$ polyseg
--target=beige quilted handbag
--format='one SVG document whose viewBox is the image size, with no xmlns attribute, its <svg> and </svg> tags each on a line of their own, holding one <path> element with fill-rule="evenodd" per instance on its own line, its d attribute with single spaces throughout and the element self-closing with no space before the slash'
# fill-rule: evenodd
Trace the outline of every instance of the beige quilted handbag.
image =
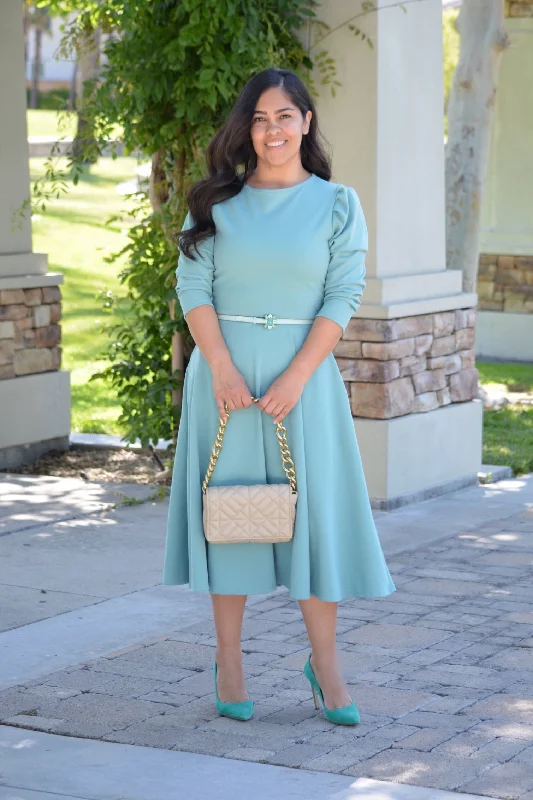
<svg viewBox="0 0 533 800">
<path fill-rule="evenodd" d="M 282 465 L 290 483 L 217 486 L 207 487 L 221 450 L 226 426 L 229 419 L 229 408 L 225 403 L 226 419 L 220 418 L 219 430 L 213 446 L 211 457 L 202 487 L 203 497 L 203 524 L 206 541 L 214 543 L 232 543 L 253 542 L 274 543 L 290 541 L 293 537 L 297 500 L 296 477 L 294 466 L 286 439 L 286 430 L 281 421 L 276 424 L 276 434 L 279 442 Z M 253 398 L 254 402 L 258 402 L 258 398 Z"/>
</svg>

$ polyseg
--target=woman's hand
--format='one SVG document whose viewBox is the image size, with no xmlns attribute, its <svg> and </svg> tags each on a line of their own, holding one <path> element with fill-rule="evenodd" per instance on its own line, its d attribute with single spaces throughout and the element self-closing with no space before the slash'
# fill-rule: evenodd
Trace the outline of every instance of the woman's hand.
<svg viewBox="0 0 533 800">
<path fill-rule="evenodd" d="M 294 370 L 288 368 L 274 381 L 265 393 L 259 400 L 257 404 L 260 409 L 273 416 L 275 423 L 281 421 L 292 409 L 298 401 L 303 391 L 306 381 L 302 376 Z"/>
<path fill-rule="evenodd" d="M 252 396 L 244 378 L 231 360 L 226 360 L 211 368 L 213 379 L 213 389 L 220 417 L 226 419 L 226 412 L 223 404 L 227 403 L 230 411 L 235 409 L 248 408 L 253 404 Z"/>
</svg>

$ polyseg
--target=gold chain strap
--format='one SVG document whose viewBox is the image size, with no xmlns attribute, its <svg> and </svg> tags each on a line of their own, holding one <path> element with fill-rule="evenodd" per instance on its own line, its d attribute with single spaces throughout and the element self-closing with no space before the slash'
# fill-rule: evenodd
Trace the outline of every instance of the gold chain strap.
<svg viewBox="0 0 533 800">
<path fill-rule="evenodd" d="M 286 429 L 280 420 L 276 425 L 276 434 L 279 444 L 283 469 L 289 481 L 291 487 L 292 493 L 296 493 L 296 479 L 295 466 L 291 456 L 286 436 Z M 220 417 L 220 422 L 216 438 L 213 447 L 206 475 L 202 485 L 202 492 L 206 494 L 206 489 L 215 467 L 222 448 L 223 440 L 226 427 L 229 420 L 229 408 L 225 402 L 226 419 Z M 260 398 L 252 398 L 256 404 Z"/>
</svg>

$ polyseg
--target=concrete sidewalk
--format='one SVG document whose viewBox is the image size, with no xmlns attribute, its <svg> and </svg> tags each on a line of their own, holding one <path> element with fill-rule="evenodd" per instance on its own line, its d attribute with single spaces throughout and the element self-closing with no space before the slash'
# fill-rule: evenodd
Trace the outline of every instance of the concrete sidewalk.
<svg viewBox="0 0 533 800">
<path fill-rule="evenodd" d="M 2 764 L 2 778 L 0 784 L 0 800 L 141 800 L 249 800 L 398 800 L 482 800 L 478 795 L 458 795 L 431 789 L 396 785 L 370 779 L 355 779 L 323 772 L 314 772 L 174 751 L 69 738 L 4 726 L 0 726 L 0 746 L 6 754 Z M 69 769 L 65 765 L 76 765 Z"/>
<path fill-rule="evenodd" d="M 533 476 L 476 487 L 375 516 L 383 546 L 398 591 L 386 598 L 345 600 L 339 606 L 338 642 L 344 672 L 361 713 L 361 724 L 352 728 L 331 725 L 314 708 L 309 687 L 301 671 L 310 648 L 298 604 L 283 587 L 268 596 L 249 596 L 245 613 L 243 648 L 247 688 L 257 704 L 254 718 L 245 724 L 219 716 L 214 707 L 211 669 L 215 643 L 209 594 L 160 585 L 167 503 L 151 499 L 150 487 L 116 487 L 66 480 L 3 474 L 0 484 L 5 519 L 0 534 L 2 632 L 0 636 L 0 736 L 9 762 L 0 768 L 6 797 L 45 800 L 56 796 L 94 799 L 233 798 L 238 788 L 258 800 L 271 796 L 387 800 L 444 800 L 450 790 L 492 797 L 533 799 Z M 74 777 L 66 767 L 83 752 L 89 763 L 104 765 L 91 781 L 80 766 Z M 143 504 L 128 506 L 135 490 Z M 125 764 L 122 778 L 110 765 Z M 176 795 L 177 775 L 182 775 L 181 789 Z"/>
</svg>

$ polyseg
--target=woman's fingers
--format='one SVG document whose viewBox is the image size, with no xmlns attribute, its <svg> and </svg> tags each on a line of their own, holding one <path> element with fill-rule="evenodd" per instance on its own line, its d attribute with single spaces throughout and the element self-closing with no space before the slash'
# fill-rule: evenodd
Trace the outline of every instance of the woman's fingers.
<svg viewBox="0 0 533 800">
<path fill-rule="evenodd" d="M 274 418 L 272 422 L 276 423 L 284 419 L 293 408 L 294 404 L 277 400 L 273 398 L 267 399 L 265 404 L 265 398 L 263 398 L 264 406 L 260 409 Z M 224 403 L 226 403 L 229 411 L 237 410 L 249 407 L 254 404 L 250 394 L 235 398 L 231 397 L 224 398 L 217 398 L 217 404 L 220 417 L 226 418 L 226 413 Z"/>
<path fill-rule="evenodd" d="M 265 404 L 263 405 L 263 409 L 266 413 L 270 414 L 274 414 L 277 410 L 285 405 L 285 402 L 280 400 L 279 398 L 272 398 L 274 397 L 269 398 L 267 394 L 267 399 Z"/>
<path fill-rule="evenodd" d="M 289 405 L 281 406 L 281 409 L 277 410 L 275 414 L 273 414 L 273 418 L 274 424 L 284 419 L 293 407 Z"/>
<path fill-rule="evenodd" d="M 277 423 L 287 415 L 290 411 L 294 407 L 295 403 L 271 395 L 267 392 L 258 404 L 264 412 L 272 416 L 275 423 Z"/>
<path fill-rule="evenodd" d="M 252 393 L 246 385 L 242 394 L 243 407 L 248 408 L 254 404 Z"/>
<path fill-rule="evenodd" d="M 246 392 L 241 394 L 235 395 L 219 396 L 216 398 L 219 415 L 225 417 L 226 413 L 224 405 L 226 403 L 230 411 L 248 408 L 253 404 L 251 393 Z"/>
<path fill-rule="evenodd" d="M 273 416 L 277 416 L 282 411 L 286 404 L 278 402 L 273 404 L 271 408 L 267 413 L 271 414 Z"/>
</svg>

